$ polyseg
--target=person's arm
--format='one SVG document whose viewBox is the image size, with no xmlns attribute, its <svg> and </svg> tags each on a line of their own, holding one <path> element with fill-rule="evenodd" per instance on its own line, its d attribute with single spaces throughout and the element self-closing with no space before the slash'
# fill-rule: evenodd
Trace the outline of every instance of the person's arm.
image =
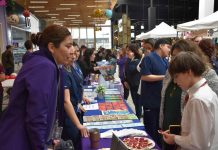
<svg viewBox="0 0 218 150">
<path fill-rule="evenodd" d="M 82 136 L 84 137 L 88 137 L 89 135 L 87 128 L 84 127 L 80 122 L 76 114 L 73 106 L 70 100 L 70 94 L 69 89 L 65 89 L 64 92 L 64 108 L 68 116 L 76 127 L 80 130 Z"/>
<path fill-rule="evenodd" d="M 0 82 L 4 81 L 5 79 L 5 75 L 3 65 L 0 64 Z"/>
<path fill-rule="evenodd" d="M 127 59 L 125 56 L 124 57 L 117 59 L 117 64 L 120 65 L 124 65 L 126 63 Z"/>
<path fill-rule="evenodd" d="M 28 139 L 28 140 L 31 144 L 31 149 L 38 149 L 42 150 L 46 149 L 46 144 L 48 136 L 48 128 L 50 124 L 52 123 L 48 122 L 48 116 L 49 117 L 54 117 L 55 113 L 55 105 L 53 105 L 55 100 L 51 98 L 52 93 L 51 90 L 56 89 L 54 86 L 57 86 L 57 78 L 55 68 L 48 64 L 41 64 L 43 65 L 34 66 L 34 68 L 30 69 L 26 74 L 25 83 L 26 81 L 25 87 L 26 85 L 28 96 L 26 102 L 26 106 L 25 123 L 25 127 L 27 131 Z M 51 110 L 54 110 L 54 114 L 50 114 Z M 16 80 L 15 83 L 16 85 Z"/>
<path fill-rule="evenodd" d="M 164 79 L 164 75 L 154 75 L 150 74 L 152 75 L 143 75 L 141 76 L 141 80 L 151 82 L 156 81 L 160 81 Z"/>
<path fill-rule="evenodd" d="M 196 100 L 192 100 L 189 105 L 187 103 L 188 108 L 186 108 L 186 112 L 183 113 L 190 113 L 187 115 L 188 114 L 184 114 L 186 118 L 185 119 L 187 118 L 186 123 L 189 123 L 190 128 L 189 132 L 191 132 L 186 136 L 175 136 L 175 143 L 186 149 L 209 149 L 209 143 L 212 144 L 212 141 L 209 140 L 211 140 L 214 133 L 213 130 L 215 124 L 214 115 L 205 103 L 199 100 L 195 99 Z"/>
<path fill-rule="evenodd" d="M 164 75 L 158 75 L 152 74 L 151 70 L 152 68 L 152 61 L 150 57 L 149 56 L 145 56 L 142 61 L 141 64 L 141 80 L 143 81 L 152 82 L 156 81 L 160 81 L 164 79 Z"/>
</svg>

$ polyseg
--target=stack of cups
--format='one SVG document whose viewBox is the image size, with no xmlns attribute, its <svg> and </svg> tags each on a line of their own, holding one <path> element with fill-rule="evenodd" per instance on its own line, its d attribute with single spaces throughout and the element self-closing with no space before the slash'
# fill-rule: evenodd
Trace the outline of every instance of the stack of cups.
<svg viewBox="0 0 218 150">
<path fill-rule="evenodd" d="M 95 129 L 92 129 L 89 131 L 90 135 L 90 140 L 92 150 L 93 149 L 97 149 L 99 145 L 100 135 L 99 130 L 97 128 L 93 128 Z"/>
</svg>

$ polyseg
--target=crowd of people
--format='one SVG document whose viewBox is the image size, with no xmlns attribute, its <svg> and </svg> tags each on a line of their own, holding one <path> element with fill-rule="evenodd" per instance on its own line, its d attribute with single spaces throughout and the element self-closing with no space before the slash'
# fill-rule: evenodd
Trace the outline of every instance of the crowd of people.
<svg viewBox="0 0 218 150">
<path fill-rule="evenodd" d="M 66 27 L 55 25 L 50 25 L 42 33 L 34 34 L 24 43 L 27 50 L 23 57 L 22 61 L 23 65 L 17 76 L 12 89 L 10 93 L 9 104 L 0 119 L 0 134 L 5 136 L 0 136 L 0 149 L 14 149 L 18 150 L 29 149 L 45 149 L 59 145 L 62 140 L 72 140 L 75 149 L 81 150 L 81 137 L 89 137 L 89 131 L 83 125 L 83 116 L 86 110 L 83 108 L 82 103 L 90 103 L 89 98 L 83 95 L 83 86 L 89 84 L 91 74 L 101 74 L 100 70 L 105 70 L 108 74 L 113 76 L 116 72 L 116 65 L 119 70 L 118 74 L 124 90 L 124 94 L 123 98 L 127 100 L 130 93 L 135 107 L 135 112 L 138 119 L 143 118 L 145 129 L 148 133 L 161 148 L 165 150 L 174 150 L 179 147 L 182 149 L 189 149 L 214 150 L 218 149 L 218 97 L 218 79 L 217 75 L 218 71 L 218 61 L 217 52 L 214 44 L 211 39 L 204 39 L 197 37 L 192 39 L 179 39 L 173 43 L 168 39 L 147 39 L 141 41 L 141 49 L 138 43 L 132 43 L 115 51 L 109 49 L 99 48 L 97 52 L 94 48 L 88 48 L 84 45 L 80 47 L 73 40 L 71 34 Z M 0 65 L 0 81 L 4 81 L 4 75 L 9 75 L 14 72 L 14 68 L 12 46 L 8 45 L 5 52 L 2 55 L 2 65 Z M 179 127 L 180 132 L 174 133 L 169 128 L 173 125 Z M 0 85 L 0 108 L 2 107 L 3 93 L 3 89 Z M 108 66 L 98 66 L 97 62 L 104 60 L 108 62 Z M 39 50 L 33 52 L 34 45 L 38 46 Z M 63 133 L 58 133 L 63 127 Z"/>
</svg>

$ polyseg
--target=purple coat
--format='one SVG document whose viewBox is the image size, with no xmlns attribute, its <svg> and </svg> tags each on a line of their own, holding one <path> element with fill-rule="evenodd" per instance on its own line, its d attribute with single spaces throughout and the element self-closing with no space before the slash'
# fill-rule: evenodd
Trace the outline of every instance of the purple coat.
<svg viewBox="0 0 218 150">
<path fill-rule="evenodd" d="M 46 150 L 46 142 L 48 141 L 50 132 L 52 128 L 56 110 L 57 84 L 59 72 L 54 60 L 50 54 L 44 50 L 40 50 L 33 53 L 25 63 L 21 69 L 14 83 L 11 93 L 8 108 L 2 117 L 0 121 L 0 150 Z"/>
</svg>

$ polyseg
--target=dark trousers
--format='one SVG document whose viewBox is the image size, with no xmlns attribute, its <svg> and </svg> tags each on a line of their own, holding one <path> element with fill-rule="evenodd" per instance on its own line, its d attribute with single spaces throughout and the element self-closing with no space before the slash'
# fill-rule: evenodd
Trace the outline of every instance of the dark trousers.
<svg viewBox="0 0 218 150">
<path fill-rule="evenodd" d="M 68 139 L 72 140 L 72 141 L 74 145 L 75 150 L 81 150 L 82 144 L 81 137 L 82 139 L 81 135 L 80 130 L 73 124 L 69 118 L 65 120 L 65 124 L 63 129 L 63 133 L 62 135 L 64 136 L 62 136 L 64 140 L 70 140 Z M 77 113 L 77 116 L 80 121 L 81 125 L 83 121 L 82 119 L 83 117 L 83 112 L 81 115 L 81 113 Z"/>
<path fill-rule="evenodd" d="M 162 146 L 161 141 L 161 137 L 159 133 L 158 134 L 159 124 L 159 113 L 160 109 L 156 108 L 151 109 L 144 107 L 143 108 L 144 112 L 144 116 L 143 117 L 145 129 L 146 131 L 153 139 L 160 147 Z"/>
<path fill-rule="evenodd" d="M 142 115 L 142 106 L 141 102 L 140 97 L 137 92 L 138 90 L 138 86 L 136 87 L 130 87 L 130 90 L 133 102 L 135 106 L 135 108 L 136 116 L 140 119 Z"/>
<path fill-rule="evenodd" d="M 129 95 L 129 89 L 126 88 L 124 84 L 124 81 L 121 81 L 121 82 L 123 86 L 124 92 L 124 99 L 127 100 Z"/>
</svg>

